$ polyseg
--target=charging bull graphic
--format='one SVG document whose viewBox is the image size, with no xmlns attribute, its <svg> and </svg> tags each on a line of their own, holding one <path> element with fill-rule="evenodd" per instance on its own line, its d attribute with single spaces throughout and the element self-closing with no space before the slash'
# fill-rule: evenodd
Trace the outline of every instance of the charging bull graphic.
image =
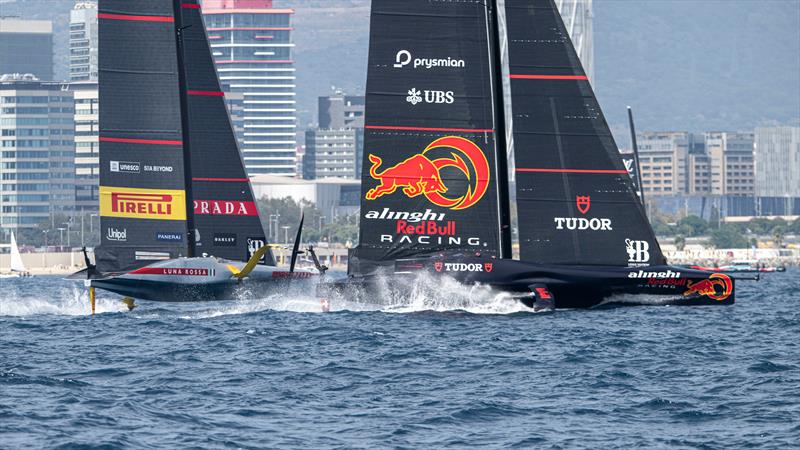
<svg viewBox="0 0 800 450">
<path fill-rule="evenodd" d="M 687 285 L 688 289 L 682 294 L 685 298 L 694 294 L 702 295 L 717 301 L 723 301 L 729 297 L 733 290 L 733 285 L 730 277 L 724 274 L 713 274 L 707 279 L 693 283 L 689 281 Z"/>
<path fill-rule="evenodd" d="M 372 165 L 369 172 L 371 177 L 379 181 L 379 185 L 369 190 L 365 196 L 366 200 L 374 200 L 393 193 L 400 187 L 405 195 L 411 198 L 422 195 L 435 205 L 456 210 L 466 209 L 478 202 L 487 191 L 490 179 L 489 163 L 482 150 L 474 143 L 464 138 L 453 136 L 447 136 L 436 140 L 427 146 L 421 153 L 412 156 L 394 166 L 385 169 L 379 173 L 378 169 L 382 163 L 382 158 L 371 154 L 368 157 Z M 453 167 L 463 173 L 469 183 L 466 193 L 457 197 L 446 196 L 448 189 L 441 177 L 440 172 L 444 167 Z M 451 149 L 452 158 L 443 158 L 431 159 L 425 153 L 442 148 Z M 474 179 L 471 174 L 470 165 L 474 174 Z"/>
</svg>

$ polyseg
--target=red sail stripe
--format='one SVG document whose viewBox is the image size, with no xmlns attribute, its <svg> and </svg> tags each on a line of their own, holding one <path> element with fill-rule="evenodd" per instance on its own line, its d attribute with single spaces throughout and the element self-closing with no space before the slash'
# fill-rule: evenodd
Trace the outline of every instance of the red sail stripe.
<svg viewBox="0 0 800 450">
<path fill-rule="evenodd" d="M 183 3 L 181 6 L 182 8 L 187 9 L 199 9 L 201 8 L 199 4 Z"/>
<path fill-rule="evenodd" d="M 170 16 L 156 16 L 134 15 L 118 14 L 102 13 L 98 13 L 97 17 L 100 19 L 123 20 L 132 21 L 166 22 L 174 22 L 174 18 Z"/>
<path fill-rule="evenodd" d="M 211 27 L 206 30 L 211 31 L 291 31 L 295 28 L 289 27 Z"/>
<path fill-rule="evenodd" d="M 587 76 L 583 75 L 546 75 L 524 74 L 511 74 L 510 77 L 512 79 L 527 79 L 550 80 L 588 80 Z"/>
<path fill-rule="evenodd" d="M 580 173 L 603 174 L 628 174 L 627 170 L 603 169 L 559 169 L 537 168 L 516 168 L 515 171 L 518 172 L 525 172 L 548 173 Z"/>
<path fill-rule="evenodd" d="M 219 91 L 215 91 L 193 90 L 188 90 L 187 93 L 189 95 L 201 96 L 205 96 L 224 97 L 224 92 Z"/>
<path fill-rule="evenodd" d="M 221 182 L 247 182 L 250 180 L 247 178 L 192 178 L 193 181 L 200 181 Z"/>
<path fill-rule="evenodd" d="M 123 138 L 103 137 L 99 137 L 99 141 L 104 142 L 131 143 L 139 144 L 162 145 L 183 145 L 183 142 L 179 140 L 164 140 L 142 139 Z"/>
<path fill-rule="evenodd" d="M 408 131 L 431 131 L 454 132 L 481 133 L 492 133 L 495 131 L 491 129 L 476 129 L 454 128 L 441 128 L 419 127 L 395 126 L 379 126 L 369 125 L 364 128 L 371 129 L 389 130 Z"/>
</svg>

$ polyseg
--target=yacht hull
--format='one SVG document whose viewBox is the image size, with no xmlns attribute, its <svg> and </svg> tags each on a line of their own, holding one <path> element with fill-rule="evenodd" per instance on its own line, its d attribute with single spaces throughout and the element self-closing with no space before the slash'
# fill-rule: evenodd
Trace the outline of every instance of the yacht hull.
<svg viewBox="0 0 800 450">
<path fill-rule="evenodd" d="M 707 272 L 671 266 L 653 266 L 636 268 L 603 266 L 565 266 L 536 264 L 513 260 L 501 260 L 477 257 L 460 256 L 398 260 L 392 273 L 353 276 L 339 281 L 321 284 L 318 289 L 319 297 L 332 298 L 341 295 L 368 303 L 379 302 L 386 296 L 378 291 L 388 288 L 400 294 L 414 285 L 414 280 L 421 272 L 436 277 L 449 277 L 465 285 L 479 284 L 489 286 L 498 291 L 509 293 L 529 307 L 534 307 L 537 300 L 543 295 L 550 305 L 556 308 L 587 308 L 610 304 L 726 305 L 734 304 L 734 279 L 724 274 Z"/>
</svg>

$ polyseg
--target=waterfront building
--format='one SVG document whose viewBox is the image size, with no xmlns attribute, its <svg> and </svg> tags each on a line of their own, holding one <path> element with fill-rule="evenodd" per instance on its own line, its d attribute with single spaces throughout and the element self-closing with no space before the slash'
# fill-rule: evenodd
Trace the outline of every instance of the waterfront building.
<svg viewBox="0 0 800 450">
<path fill-rule="evenodd" d="M 318 97 L 318 108 L 319 126 L 306 131 L 306 146 L 303 161 L 303 178 L 308 179 L 334 178 L 353 179 L 360 179 L 363 152 L 364 114 L 365 96 L 349 96 L 337 90 L 332 96 Z"/>
<path fill-rule="evenodd" d="M 53 220 L 54 215 L 63 214 L 68 215 L 74 210 L 75 198 L 74 137 L 74 104 L 73 93 L 65 83 L 39 81 L 31 76 L 22 77 L 5 75 L 0 78 L 0 227 L 5 231 L 14 231 L 20 228 L 34 228 L 41 223 Z"/>
<path fill-rule="evenodd" d="M 74 121 L 75 127 L 75 207 L 78 212 L 97 213 L 99 206 L 99 113 L 98 86 L 95 81 L 69 83 L 74 95 L 75 109 Z"/>
<path fill-rule="evenodd" d="M 754 133 L 710 132 L 706 132 L 705 137 L 705 146 L 710 164 L 710 193 L 714 195 L 755 196 L 755 182 L 753 153 L 754 141 Z"/>
<path fill-rule="evenodd" d="M 96 1 L 77 1 L 70 14 L 69 35 L 69 69 L 71 81 L 98 81 L 98 39 L 97 6 Z"/>
<path fill-rule="evenodd" d="M 0 74 L 31 74 L 41 80 L 53 80 L 53 31 L 52 22 L 48 20 L 23 20 L 16 18 L 4 18 L 0 16 Z"/>
<path fill-rule="evenodd" d="M 637 134 L 642 175 L 642 187 L 646 196 L 672 195 L 686 193 L 689 185 L 689 166 L 687 161 L 691 152 L 696 152 L 702 139 L 702 135 L 685 132 L 645 132 Z"/>
<path fill-rule="evenodd" d="M 293 44 L 291 40 L 293 9 L 273 9 L 272 0 L 204 0 L 203 12 L 212 52 L 223 89 L 227 94 L 241 94 L 239 99 L 228 98 L 229 108 L 241 111 L 241 116 L 233 121 L 240 121 L 241 127 L 236 130 L 248 175 L 269 174 L 287 176 L 296 176 L 296 99 L 295 70 L 293 58 Z"/>
<path fill-rule="evenodd" d="M 761 127 L 755 129 L 755 183 L 756 195 L 772 197 L 800 197 L 800 127 L 794 126 L 781 126 L 779 127 Z"/>
</svg>

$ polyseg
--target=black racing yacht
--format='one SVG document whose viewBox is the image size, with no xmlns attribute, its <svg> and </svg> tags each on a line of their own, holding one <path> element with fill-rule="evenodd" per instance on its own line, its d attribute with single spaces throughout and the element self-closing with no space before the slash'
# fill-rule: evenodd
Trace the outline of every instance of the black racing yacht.
<svg viewBox="0 0 800 450">
<path fill-rule="evenodd" d="M 347 278 L 319 286 L 319 295 L 327 299 L 343 293 L 366 302 L 382 302 L 376 290 L 388 284 L 402 291 L 421 273 L 450 277 L 464 284 L 482 284 L 506 292 L 534 309 L 591 307 L 623 297 L 648 295 L 646 303 L 693 305 L 734 303 L 734 280 L 724 274 L 668 266 L 613 137 L 553 0 L 505 0 L 502 12 L 496 0 L 372 0 L 367 82 L 365 144 L 359 244 L 350 254 Z M 512 205 L 516 205 L 519 256 L 512 254 Z M 503 67 L 503 49 L 507 49 L 507 74 Z"/>
<path fill-rule="evenodd" d="M 295 268 L 300 233 L 296 240 L 290 268 L 277 267 L 263 228 L 228 113 L 211 54 L 198 0 L 99 0 L 99 81 L 100 207 L 101 245 L 95 249 L 95 265 L 86 258 L 87 268 L 69 278 L 86 280 L 93 300 L 95 287 L 134 298 L 162 301 L 224 300 L 243 284 L 255 285 L 260 295 L 266 289 L 283 288 L 293 279 L 317 280 L 320 270 Z"/>
</svg>

